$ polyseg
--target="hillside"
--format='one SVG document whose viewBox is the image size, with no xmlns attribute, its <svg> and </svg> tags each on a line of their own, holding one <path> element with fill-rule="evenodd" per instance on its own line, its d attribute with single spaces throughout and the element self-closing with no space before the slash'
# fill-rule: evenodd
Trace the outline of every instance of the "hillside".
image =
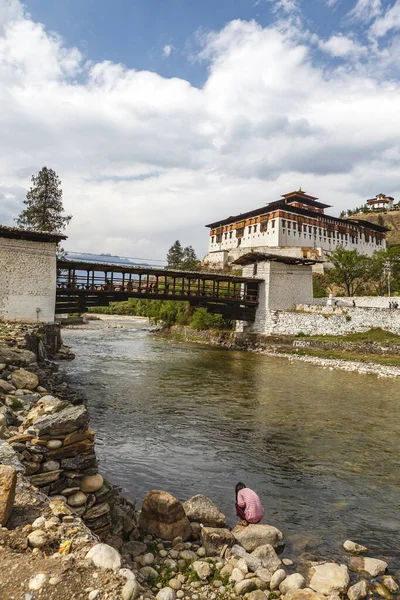
<svg viewBox="0 0 400 600">
<path fill-rule="evenodd" d="M 382 224 L 381 220 L 379 218 L 381 215 L 383 221 L 383 225 L 390 228 L 390 230 L 387 234 L 387 240 L 389 245 L 400 245 L 400 211 L 392 211 L 388 212 L 382 211 L 383 212 L 375 211 L 377 212 L 365 213 L 356 213 L 347 219 L 361 219 L 376 224 Z M 378 219 L 381 221 L 378 223 Z"/>
</svg>

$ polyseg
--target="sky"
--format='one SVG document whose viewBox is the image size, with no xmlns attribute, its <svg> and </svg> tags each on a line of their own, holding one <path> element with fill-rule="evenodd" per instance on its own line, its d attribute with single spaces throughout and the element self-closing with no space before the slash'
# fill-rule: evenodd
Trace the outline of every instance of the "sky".
<svg viewBox="0 0 400 600">
<path fill-rule="evenodd" d="M 201 258 L 207 250 L 208 234 L 205 224 L 264 205 L 299 187 L 333 207 L 327 211 L 336 215 L 382 192 L 400 201 L 400 0 L 122 0 L 0 0 L 0 223 L 11 225 L 22 208 L 31 177 L 45 165 L 55 170 L 62 181 L 65 210 L 74 216 L 68 228 L 67 251 L 107 253 L 150 259 L 163 259 L 174 240 L 193 246 Z"/>
</svg>

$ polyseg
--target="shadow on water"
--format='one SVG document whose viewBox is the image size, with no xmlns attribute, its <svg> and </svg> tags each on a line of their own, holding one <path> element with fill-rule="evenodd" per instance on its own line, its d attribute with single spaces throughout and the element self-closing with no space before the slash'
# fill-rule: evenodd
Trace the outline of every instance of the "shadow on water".
<svg viewBox="0 0 400 600">
<path fill-rule="evenodd" d="M 64 340 L 75 348 L 78 358 L 64 367 L 69 383 L 87 398 L 103 472 L 133 498 L 141 499 L 150 488 L 167 489 L 182 500 L 198 492 L 208 494 L 224 511 L 234 524 L 233 489 L 237 480 L 243 480 L 263 497 L 267 521 L 283 529 L 295 552 L 311 549 L 315 553 L 339 553 L 343 540 L 350 538 L 365 544 L 380 556 L 387 556 L 393 566 L 400 567 L 399 511 L 400 460 L 397 447 L 400 431 L 398 412 L 400 382 L 391 379 L 383 380 L 371 375 L 326 370 L 309 364 L 255 354 L 181 344 L 150 335 L 139 324 L 126 322 L 124 328 L 112 329 L 109 322 L 92 322 L 87 328 L 64 331 Z"/>
</svg>

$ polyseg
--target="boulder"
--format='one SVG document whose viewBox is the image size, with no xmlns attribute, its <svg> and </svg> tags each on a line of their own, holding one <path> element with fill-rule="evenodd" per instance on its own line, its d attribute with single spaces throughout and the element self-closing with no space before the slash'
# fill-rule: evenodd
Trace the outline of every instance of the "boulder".
<svg viewBox="0 0 400 600">
<path fill-rule="evenodd" d="M 266 544 L 255 549 L 251 554 L 252 555 L 261 560 L 261 566 L 269 570 L 272 577 L 274 572 L 280 568 L 282 564 L 273 547 L 269 544 Z"/>
<path fill-rule="evenodd" d="M 361 580 L 349 588 L 347 592 L 347 597 L 348 595 L 349 600 L 361 600 L 367 597 L 369 589 L 368 590 L 368 585 L 367 581 L 363 580 Z"/>
<path fill-rule="evenodd" d="M 17 366 L 26 367 L 36 363 L 36 357 L 34 353 L 30 351 L 26 350 L 16 349 L 18 348 L 0 347 L 0 362 Z"/>
<path fill-rule="evenodd" d="M 399 590 L 399 586 L 395 580 L 392 576 L 384 576 L 383 578 L 383 582 L 386 587 L 392 592 L 396 592 Z"/>
<path fill-rule="evenodd" d="M 11 378 L 11 382 L 14 387 L 18 389 L 23 389 L 34 390 L 39 384 L 39 380 L 36 374 L 25 370 L 26 369 L 18 369 L 12 373 Z"/>
<path fill-rule="evenodd" d="M 0 464 L 9 466 L 14 468 L 17 472 L 24 473 L 26 468 L 21 464 L 15 451 L 6 441 L 0 439 Z"/>
<path fill-rule="evenodd" d="M 172 541 L 175 537 L 180 536 L 184 540 L 188 540 L 191 534 L 191 529 L 189 521 L 185 514 L 182 504 L 173 496 L 167 492 L 158 490 L 153 490 L 147 493 L 143 501 L 142 510 L 140 515 L 139 526 L 145 532 L 154 535 L 159 538 Z"/>
<path fill-rule="evenodd" d="M 363 553 L 368 551 L 368 548 L 364 546 L 350 540 L 346 540 L 343 544 L 343 547 L 345 551 L 350 553 L 357 554 Z"/>
<path fill-rule="evenodd" d="M 257 577 L 263 581 L 268 584 L 270 583 L 272 577 L 270 572 L 269 570 L 262 567 L 259 567 L 255 572 L 256 577 Z"/>
<path fill-rule="evenodd" d="M 7 393 L 12 391 L 15 389 L 13 385 L 12 385 L 6 381 L 0 378 L 0 392 L 3 393 L 7 394 Z"/>
<path fill-rule="evenodd" d="M 298 590 L 291 590 L 284 595 L 284 600 L 327 600 L 323 594 L 317 593 L 309 589 L 302 589 Z"/>
<path fill-rule="evenodd" d="M 290 575 L 283 580 L 279 586 L 279 590 L 284 596 L 288 592 L 292 590 L 296 590 L 301 589 L 305 586 L 305 579 L 302 575 L 298 573 L 293 573 L 295 574 Z"/>
<path fill-rule="evenodd" d="M 237 583 L 244 580 L 245 579 L 245 575 L 244 574 L 239 568 L 235 567 L 233 569 L 229 579 L 230 582 Z"/>
<path fill-rule="evenodd" d="M 367 557 L 352 557 L 349 562 L 350 568 L 358 572 L 363 572 L 367 574 L 372 577 L 376 577 L 380 575 L 384 574 L 388 566 L 386 562 L 381 560 Z"/>
<path fill-rule="evenodd" d="M 246 527 L 238 525 L 234 528 L 232 532 L 238 543 L 242 545 L 247 552 L 252 552 L 258 547 L 269 543 L 274 549 L 284 546 L 283 534 L 275 527 L 265 524 L 250 524 Z"/>
<path fill-rule="evenodd" d="M 140 587 L 136 579 L 128 579 L 128 580 L 124 585 L 122 589 L 121 594 L 122 600 L 136 600 L 140 595 Z"/>
<path fill-rule="evenodd" d="M 100 473 L 92 476 L 86 476 L 82 479 L 80 488 L 82 492 L 91 493 L 98 491 L 102 487 L 104 480 Z"/>
<path fill-rule="evenodd" d="M 11 514 L 13 508 L 15 496 L 17 473 L 13 467 L 5 465 L 0 465 L 0 526 L 5 526 Z"/>
<path fill-rule="evenodd" d="M 256 582 L 252 579 L 245 579 L 235 584 L 235 593 L 239 595 L 243 595 L 253 591 L 256 589 Z"/>
<path fill-rule="evenodd" d="M 203 527 L 201 533 L 201 543 L 205 548 L 207 556 L 219 555 L 221 551 L 224 546 L 231 547 L 235 544 L 235 539 L 232 533 L 227 529 L 223 528 L 219 528 Z"/>
<path fill-rule="evenodd" d="M 278 589 L 281 583 L 283 582 L 287 575 L 285 570 L 284 569 L 280 569 L 275 572 L 271 578 L 270 584 L 270 588 L 272 591 Z"/>
<path fill-rule="evenodd" d="M 99 543 L 92 547 L 86 555 L 86 559 L 90 559 L 94 565 L 98 568 L 113 570 L 121 568 L 121 557 L 117 550 L 106 544 Z"/>
<path fill-rule="evenodd" d="M 34 433 L 39 438 L 49 435 L 55 436 L 63 435 L 71 432 L 78 428 L 86 426 L 89 419 L 87 409 L 82 405 L 70 405 L 62 410 L 53 414 L 46 415 L 39 417 L 27 431 L 27 433 Z"/>
<path fill-rule="evenodd" d="M 168 587 L 164 588 L 163 588 L 157 593 L 156 598 L 156 600 L 175 600 L 176 596 L 175 591 Z"/>
<path fill-rule="evenodd" d="M 246 552 L 244 548 L 236 544 L 231 548 L 232 556 L 237 557 L 245 561 L 247 568 L 251 571 L 256 572 L 262 565 L 261 559 L 258 558 Z"/>
<path fill-rule="evenodd" d="M 260 590 L 256 590 L 251 592 L 247 595 L 247 600 L 268 600 L 269 596 L 270 595 Z"/>
<path fill-rule="evenodd" d="M 349 587 L 350 579 L 347 567 L 344 565 L 339 565 L 335 563 L 325 563 L 323 564 L 312 567 L 309 572 L 309 587 L 316 591 L 325 595 L 328 595 L 332 592 L 336 591 L 340 593 L 345 593 Z"/>
<path fill-rule="evenodd" d="M 195 561 L 192 566 L 193 569 L 198 576 L 201 580 L 206 580 L 211 574 L 211 564 L 205 561 Z"/>
<path fill-rule="evenodd" d="M 211 527 L 226 527 L 226 517 L 214 503 L 213 501 L 204 495 L 197 494 L 182 504 L 187 517 L 191 521 L 202 523 L 204 526 Z"/>
</svg>

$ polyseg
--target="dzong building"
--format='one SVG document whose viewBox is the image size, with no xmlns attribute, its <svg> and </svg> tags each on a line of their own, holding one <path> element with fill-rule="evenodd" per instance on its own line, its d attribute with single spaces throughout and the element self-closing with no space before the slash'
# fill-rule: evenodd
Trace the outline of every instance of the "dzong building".
<svg viewBox="0 0 400 600">
<path fill-rule="evenodd" d="M 210 229 L 208 252 L 203 261 L 211 266 L 220 268 L 235 261 L 242 255 L 252 250 L 303 258 L 315 258 L 329 262 L 329 252 L 341 246 L 349 250 L 357 249 L 359 253 L 370 255 L 376 250 L 386 248 L 386 227 L 378 225 L 359 219 L 347 220 L 325 214 L 325 210 L 331 206 L 321 202 L 315 197 L 308 195 L 301 189 L 284 195 L 278 200 L 256 209 L 220 220 L 205 226 Z"/>
</svg>

